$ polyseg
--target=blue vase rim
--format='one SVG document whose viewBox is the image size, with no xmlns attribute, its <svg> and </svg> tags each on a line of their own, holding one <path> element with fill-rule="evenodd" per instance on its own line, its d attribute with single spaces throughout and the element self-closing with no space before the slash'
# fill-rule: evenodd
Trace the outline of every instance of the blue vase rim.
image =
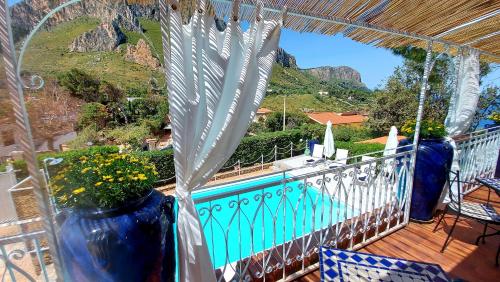
<svg viewBox="0 0 500 282">
<path fill-rule="evenodd" d="M 151 189 L 146 195 L 139 198 L 135 200 L 128 202 L 124 205 L 119 207 L 113 208 L 75 208 L 65 210 L 71 213 L 75 213 L 82 217 L 91 218 L 100 218 L 111 217 L 121 215 L 136 209 L 140 207 L 154 194 L 155 190 Z"/>
</svg>

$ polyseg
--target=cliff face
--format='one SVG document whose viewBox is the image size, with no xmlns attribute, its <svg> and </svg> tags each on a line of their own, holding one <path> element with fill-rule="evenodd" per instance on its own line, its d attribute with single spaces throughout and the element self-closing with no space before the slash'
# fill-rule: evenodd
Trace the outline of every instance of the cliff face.
<svg viewBox="0 0 500 282">
<path fill-rule="evenodd" d="M 359 72 L 352 68 L 347 66 L 332 67 L 330 66 L 324 66 L 322 67 L 312 68 L 308 69 L 304 69 L 303 71 L 312 75 L 323 81 L 329 81 L 333 79 L 344 80 L 350 80 L 355 81 L 361 83 L 361 76 Z"/>
<path fill-rule="evenodd" d="M 277 51 L 276 62 L 280 64 L 284 67 L 292 68 L 297 69 L 297 66 L 295 57 L 288 53 L 283 49 L 279 47 Z"/>
<path fill-rule="evenodd" d="M 65 8 L 54 15 L 48 20 L 44 26 L 46 28 L 52 27 L 62 22 L 69 21 L 84 16 L 93 17 L 101 19 L 103 23 L 113 24 L 129 30 L 138 30 L 140 27 L 138 17 L 159 20 L 159 7 L 157 1 L 153 4 L 144 5 L 134 4 L 128 4 L 126 0 L 102 0 L 98 1 L 84 0 L 83 1 L 72 5 Z M 16 4 L 11 7 L 12 21 L 12 25 L 14 30 L 25 33 L 30 30 L 48 13 L 54 8 L 67 0 L 25 0 Z"/>
</svg>

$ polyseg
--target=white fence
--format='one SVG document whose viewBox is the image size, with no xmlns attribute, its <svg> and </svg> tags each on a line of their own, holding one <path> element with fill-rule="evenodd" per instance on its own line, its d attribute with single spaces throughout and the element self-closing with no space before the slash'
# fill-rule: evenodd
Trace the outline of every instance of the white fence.
<svg viewBox="0 0 500 282">
<path fill-rule="evenodd" d="M 456 142 L 459 155 L 459 160 L 461 181 L 468 182 L 473 182 L 478 177 L 488 177 L 493 176 L 499 155 L 500 145 L 500 126 L 478 131 L 469 134 L 467 137 Z M 462 193 L 469 193 L 478 187 L 477 185 L 466 184 L 462 186 Z"/>
<path fill-rule="evenodd" d="M 227 184 L 214 190 L 209 187 L 198 192 L 193 195 L 202 223 L 216 273 L 219 281 L 246 281 L 258 278 L 281 278 L 285 280 L 291 280 L 299 274 L 316 265 L 314 259 L 321 245 L 357 249 L 404 226 L 408 217 L 411 181 L 411 158 L 413 150 L 385 157 L 375 158 L 338 167 L 330 167 L 331 163 L 323 163 L 313 167 L 309 166 L 303 168 Z"/>
</svg>

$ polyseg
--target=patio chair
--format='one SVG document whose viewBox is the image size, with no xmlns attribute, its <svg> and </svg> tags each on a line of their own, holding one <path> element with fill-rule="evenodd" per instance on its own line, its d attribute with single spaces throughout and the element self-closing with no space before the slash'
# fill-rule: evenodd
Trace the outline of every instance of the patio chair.
<svg viewBox="0 0 500 282">
<path fill-rule="evenodd" d="M 447 246 L 449 240 L 455 228 L 457 221 L 461 217 L 472 219 L 480 223 L 485 225 L 483 231 L 482 235 L 477 238 L 476 245 L 478 244 L 480 239 L 490 236 L 497 235 L 496 233 L 486 235 L 486 231 L 489 224 L 496 225 L 500 225 L 500 216 L 488 202 L 484 203 L 465 201 L 462 199 L 462 195 L 457 195 L 452 191 L 453 183 L 457 182 L 458 191 L 460 191 L 461 184 L 466 182 L 460 181 L 460 171 L 455 172 L 451 171 L 447 176 L 448 190 L 450 201 L 446 206 L 433 231 L 435 232 L 443 219 L 446 213 L 449 212 L 456 214 L 454 222 L 442 247 L 441 252 L 444 252 Z M 498 264 L 498 252 L 497 254 L 497 266 Z"/>
<path fill-rule="evenodd" d="M 364 181 L 367 180 L 369 174 L 366 172 L 370 172 L 371 170 L 376 164 L 372 163 L 367 164 L 361 165 L 360 169 L 360 173 L 357 176 L 358 180 L 362 182 L 366 182 Z M 375 159 L 374 157 L 366 156 L 362 156 L 361 161 L 363 162 Z"/>
<path fill-rule="evenodd" d="M 336 149 L 336 151 L 335 160 L 328 166 L 331 168 L 342 166 L 347 164 L 348 153 L 349 151 L 345 149 Z"/>
<path fill-rule="evenodd" d="M 314 144 L 313 150 L 311 158 L 310 158 L 305 161 L 307 165 L 308 164 L 315 164 L 319 162 L 323 161 L 323 159 L 324 145 L 316 144 Z"/>
</svg>

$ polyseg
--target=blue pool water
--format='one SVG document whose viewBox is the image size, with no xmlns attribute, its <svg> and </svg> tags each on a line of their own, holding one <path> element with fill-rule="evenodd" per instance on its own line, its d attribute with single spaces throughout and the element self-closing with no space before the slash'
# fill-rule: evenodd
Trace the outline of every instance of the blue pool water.
<svg viewBox="0 0 500 282">
<path fill-rule="evenodd" d="M 264 250 L 309 233 L 330 225 L 351 216 L 351 209 L 345 213 L 345 206 L 337 201 L 332 202 L 315 187 L 308 187 L 306 193 L 299 186 L 300 181 L 287 183 L 288 188 L 286 192 L 286 210 L 281 195 L 283 188 L 281 184 L 263 189 L 222 198 L 208 202 L 196 204 L 207 242 L 214 267 L 218 268 L 230 263 L 260 252 Z M 207 190 L 202 190 L 193 194 L 194 200 L 226 192 L 235 191 L 281 180 L 283 176 L 277 175 L 248 181 L 238 182 Z M 266 197 L 263 204 L 261 200 L 262 194 Z M 336 213 L 340 207 L 340 215 Z M 210 208 L 212 212 L 208 212 Z"/>
</svg>

